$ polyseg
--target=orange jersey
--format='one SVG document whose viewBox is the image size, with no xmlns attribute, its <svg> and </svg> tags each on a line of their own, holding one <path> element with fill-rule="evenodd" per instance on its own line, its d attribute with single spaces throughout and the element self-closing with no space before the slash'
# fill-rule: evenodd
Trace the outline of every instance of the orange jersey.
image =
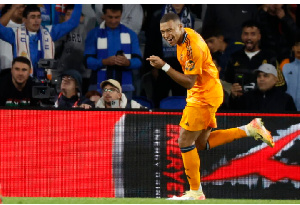
<svg viewBox="0 0 300 205">
<path fill-rule="evenodd" d="M 219 77 L 219 73 L 215 65 L 212 60 L 211 54 L 207 45 L 203 39 L 197 32 L 192 29 L 188 28 L 184 28 L 187 34 L 182 44 L 177 44 L 177 57 L 182 67 L 184 74 L 189 75 L 198 75 L 196 81 L 194 85 L 191 89 L 187 90 L 187 104 L 194 106 L 208 104 L 214 106 L 218 106 L 222 103 L 223 99 L 223 89 Z"/>
</svg>

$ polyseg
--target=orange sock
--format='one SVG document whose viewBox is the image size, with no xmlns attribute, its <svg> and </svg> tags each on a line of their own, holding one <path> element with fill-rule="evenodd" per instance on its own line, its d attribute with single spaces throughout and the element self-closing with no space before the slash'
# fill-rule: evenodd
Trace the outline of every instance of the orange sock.
<svg viewBox="0 0 300 205">
<path fill-rule="evenodd" d="M 234 140 L 242 138 L 247 136 L 246 132 L 244 130 L 237 128 L 232 128 L 230 129 L 222 130 L 218 130 L 211 132 L 209 138 L 208 137 L 209 148 L 211 149 L 220 145 L 222 145 L 233 141 Z"/>
<path fill-rule="evenodd" d="M 184 153 L 182 152 L 183 163 L 185 168 L 185 172 L 190 185 L 190 189 L 193 190 L 198 190 L 200 186 L 200 159 L 196 148 L 195 148 L 190 151 Z"/>
</svg>

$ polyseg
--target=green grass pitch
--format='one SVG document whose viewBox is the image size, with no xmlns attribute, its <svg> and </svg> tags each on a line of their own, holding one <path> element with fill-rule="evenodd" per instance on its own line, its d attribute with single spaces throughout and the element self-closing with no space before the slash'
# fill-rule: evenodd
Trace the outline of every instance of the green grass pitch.
<svg viewBox="0 0 300 205">
<path fill-rule="evenodd" d="M 300 200 L 273 200 L 251 199 L 209 199 L 202 201 L 169 201 L 165 199 L 145 198 L 78 198 L 68 197 L 64 198 L 56 197 L 3 197 L 3 204 L 299 204 Z"/>
</svg>

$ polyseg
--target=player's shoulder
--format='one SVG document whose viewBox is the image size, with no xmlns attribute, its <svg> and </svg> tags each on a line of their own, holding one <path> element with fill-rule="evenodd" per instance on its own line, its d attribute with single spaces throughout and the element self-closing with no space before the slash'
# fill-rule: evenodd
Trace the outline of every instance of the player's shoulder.
<svg viewBox="0 0 300 205">
<path fill-rule="evenodd" d="M 187 33 L 186 46 L 190 48 L 190 49 L 194 51 L 192 52 L 196 55 L 200 55 L 202 52 L 206 52 L 208 48 L 205 42 L 201 36 L 197 32 L 192 29 L 186 29 Z"/>
</svg>

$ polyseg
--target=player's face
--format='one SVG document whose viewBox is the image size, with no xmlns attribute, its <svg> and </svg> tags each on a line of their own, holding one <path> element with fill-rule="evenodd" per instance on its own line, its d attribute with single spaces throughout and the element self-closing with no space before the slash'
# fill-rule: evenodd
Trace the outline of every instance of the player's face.
<svg viewBox="0 0 300 205">
<path fill-rule="evenodd" d="M 277 77 L 272 74 L 261 72 L 259 72 L 257 76 L 257 83 L 259 90 L 263 91 L 261 92 L 267 92 L 265 91 L 272 89 L 270 88 L 274 87 L 277 81 Z"/>
<path fill-rule="evenodd" d="M 170 21 L 162 23 L 160 23 L 160 30 L 163 38 L 172 46 L 177 45 L 175 44 L 181 43 L 182 37 L 183 39 L 182 35 L 183 35 L 181 30 L 182 28 L 182 24 L 178 22 L 173 22 L 175 21 L 171 20 Z"/>
<path fill-rule="evenodd" d="M 105 25 L 110 28 L 113 29 L 117 28 L 119 25 L 121 20 L 122 12 L 118 10 L 117 11 L 109 9 L 106 9 L 106 12 L 103 16 L 103 17 L 105 21 Z"/>
<path fill-rule="evenodd" d="M 104 88 L 103 86 L 102 94 L 103 92 L 103 97 L 104 101 L 108 103 L 109 102 L 114 101 L 112 100 L 117 100 L 121 99 L 121 95 L 122 95 L 117 88 L 108 84 Z"/>
<path fill-rule="evenodd" d="M 41 13 L 37 11 L 35 12 L 30 12 L 27 16 L 27 18 L 23 18 L 23 21 L 27 30 L 32 32 L 36 32 L 40 29 L 41 21 L 42 21 L 41 17 Z"/>
<path fill-rule="evenodd" d="M 26 83 L 29 77 L 31 68 L 27 64 L 20 62 L 15 62 L 13 66 L 12 67 L 11 71 L 12 75 L 12 79 L 14 83 L 21 85 Z"/>
<path fill-rule="evenodd" d="M 223 41 L 221 37 L 211 37 L 205 40 L 209 48 L 211 53 L 214 53 L 221 50 L 221 42 Z"/>
<path fill-rule="evenodd" d="M 296 58 L 300 60 L 300 42 L 298 42 L 294 47 L 293 45 L 293 49 L 295 57 Z"/>
<path fill-rule="evenodd" d="M 244 43 L 246 51 L 253 52 L 259 50 L 259 42 L 261 38 L 261 35 L 259 29 L 256 27 L 244 27 L 242 33 L 241 38 L 243 43 Z"/>
</svg>

